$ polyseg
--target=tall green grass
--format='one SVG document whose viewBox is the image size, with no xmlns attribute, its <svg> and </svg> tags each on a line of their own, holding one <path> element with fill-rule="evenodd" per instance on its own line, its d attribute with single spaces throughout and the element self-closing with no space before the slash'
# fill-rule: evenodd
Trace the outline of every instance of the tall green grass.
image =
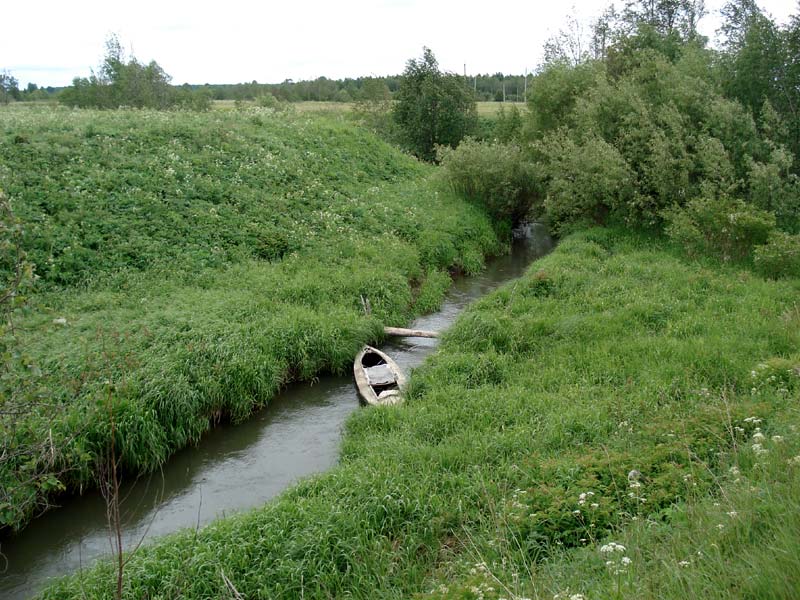
<svg viewBox="0 0 800 600">
<path fill-rule="evenodd" d="M 279 115 L 268 111 L 198 114 L 137 111 L 71 111 L 63 110 L 0 110 L 0 178 L 26 228 L 26 249 L 41 279 L 19 328 L 21 346 L 37 369 L 46 404 L 4 429 L 6 448 L 52 439 L 58 454 L 40 457 L 60 480 L 28 479 L 36 458 L 2 461 L 0 476 L 6 502 L 0 502 L 0 526 L 20 527 L 35 513 L 54 487 L 78 490 L 92 483 L 97 465 L 111 441 L 111 411 L 122 468 L 131 474 L 155 469 L 177 449 L 194 442 L 218 419 L 243 420 L 292 380 L 310 378 L 321 372 L 343 372 L 364 342 L 381 340 L 383 325 L 400 325 L 421 311 L 432 310 L 443 298 L 447 271 L 481 269 L 483 256 L 503 250 L 486 216 L 451 195 L 438 192 L 428 180 L 432 170 L 359 129 L 336 118 Z M 372 313 L 365 316 L 361 299 L 368 300 Z"/>
<path fill-rule="evenodd" d="M 198 532 L 180 532 L 139 551 L 128 564 L 125 597 L 214 597 L 226 595 L 222 571 L 245 597 L 459 598 L 648 597 L 693 597 L 718 588 L 720 597 L 735 597 L 743 580 L 754 597 L 786 597 L 798 565 L 796 519 L 790 512 L 798 502 L 798 353 L 800 343 L 797 281 L 772 282 L 714 263 L 689 263 L 663 241 L 612 230 L 593 230 L 564 239 L 554 253 L 533 265 L 527 275 L 474 304 L 444 337 L 441 349 L 413 374 L 405 405 L 359 411 L 348 422 L 340 465 L 327 474 L 305 481 L 261 509 L 215 522 Z M 112 564 L 106 563 L 59 582 L 44 594 L 44 598 L 109 597 L 114 581 Z M 697 550 L 709 558 L 700 571 Z M 694 572 L 678 564 L 689 556 Z"/>
</svg>

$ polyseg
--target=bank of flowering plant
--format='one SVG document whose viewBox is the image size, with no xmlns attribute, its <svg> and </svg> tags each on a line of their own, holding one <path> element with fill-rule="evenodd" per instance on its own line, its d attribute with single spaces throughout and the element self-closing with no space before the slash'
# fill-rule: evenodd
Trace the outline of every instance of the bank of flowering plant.
<svg viewBox="0 0 800 600">
<path fill-rule="evenodd" d="M 753 395 L 777 393 L 784 396 L 800 388 L 800 356 L 794 356 L 788 358 L 774 357 L 757 364 L 750 372 L 752 385 L 751 390 Z"/>
</svg>

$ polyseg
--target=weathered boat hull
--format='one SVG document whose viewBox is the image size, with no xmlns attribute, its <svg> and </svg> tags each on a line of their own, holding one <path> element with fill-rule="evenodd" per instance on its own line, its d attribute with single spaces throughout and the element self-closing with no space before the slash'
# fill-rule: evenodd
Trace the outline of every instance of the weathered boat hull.
<svg viewBox="0 0 800 600">
<path fill-rule="evenodd" d="M 395 404 L 401 401 L 401 389 L 405 387 L 406 379 L 396 362 L 387 355 L 379 350 L 370 346 L 365 346 L 357 356 L 354 362 L 354 375 L 359 396 L 364 403 L 371 405 L 382 405 Z M 377 381 L 370 381 L 370 371 L 378 373 Z M 391 374 L 391 382 L 388 374 Z"/>
</svg>

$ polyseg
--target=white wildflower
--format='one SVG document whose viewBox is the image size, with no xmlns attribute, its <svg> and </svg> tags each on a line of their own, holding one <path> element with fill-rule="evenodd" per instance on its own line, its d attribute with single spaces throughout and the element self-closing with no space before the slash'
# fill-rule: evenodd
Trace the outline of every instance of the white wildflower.
<svg viewBox="0 0 800 600">
<path fill-rule="evenodd" d="M 56 325 L 60 325 L 63 326 L 67 325 L 67 319 L 63 317 L 58 317 L 60 318 L 53 319 L 52 323 Z"/>
<path fill-rule="evenodd" d="M 600 547 L 600 552 L 605 554 L 617 552 L 626 552 L 626 547 L 621 544 L 614 542 L 610 542 Z"/>
<path fill-rule="evenodd" d="M 773 435 L 771 438 L 772 441 L 776 443 L 780 443 L 784 441 L 784 440 L 783 436 L 777 435 Z"/>
<path fill-rule="evenodd" d="M 678 565 L 685 568 L 691 565 L 691 562 L 688 560 L 682 560 L 678 562 Z"/>
</svg>

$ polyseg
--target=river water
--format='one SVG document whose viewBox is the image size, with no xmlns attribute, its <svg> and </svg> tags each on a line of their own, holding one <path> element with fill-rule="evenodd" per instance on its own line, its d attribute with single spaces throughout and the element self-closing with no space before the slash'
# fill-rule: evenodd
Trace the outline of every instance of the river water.
<svg viewBox="0 0 800 600">
<path fill-rule="evenodd" d="M 327 470 L 337 463 L 343 423 L 350 413 L 360 408 L 352 376 L 325 376 L 314 382 L 292 384 L 266 407 L 241 425 L 222 425 L 205 434 L 198 446 L 181 450 L 170 459 L 161 472 L 122 487 L 125 549 L 138 544 L 186 527 L 197 527 L 214 519 L 263 504 L 301 478 Z M 28 598 L 44 587 L 49 579 L 79 570 L 111 552 L 105 505 L 99 493 L 93 492 L 67 499 L 62 505 L 30 523 L 19 535 L 0 541 L 0 597 L 12 600 Z M 524 230 L 525 235 L 515 242 L 510 255 L 490 260 L 481 275 L 457 278 L 438 312 L 417 319 L 411 327 L 442 332 L 469 303 L 524 273 L 529 263 L 550 251 L 554 244 L 543 226 L 534 224 Z M 407 373 L 436 348 L 437 339 L 396 338 L 381 346 Z"/>
</svg>

